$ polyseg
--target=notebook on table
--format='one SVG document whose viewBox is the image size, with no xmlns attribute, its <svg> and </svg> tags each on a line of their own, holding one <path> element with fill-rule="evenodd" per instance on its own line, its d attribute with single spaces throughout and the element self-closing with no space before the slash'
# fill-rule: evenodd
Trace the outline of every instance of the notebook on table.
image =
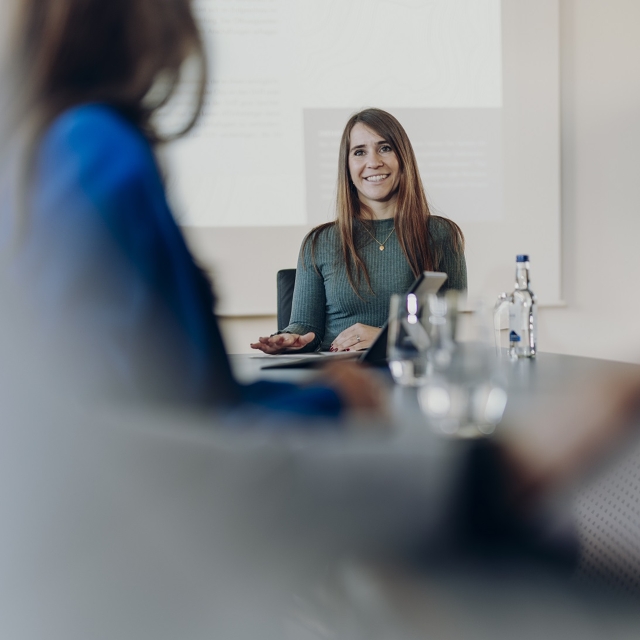
<svg viewBox="0 0 640 640">
<path fill-rule="evenodd" d="M 387 366 L 387 347 L 388 323 L 385 323 L 375 340 L 367 350 L 343 352 L 318 352 L 296 355 L 294 351 L 286 354 L 271 356 L 270 361 L 260 368 L 264 369 L 312 368 L 321 366 L 331 361 L 351 360 L 368 364 L 374 366 Z M 437 292 L 447 279 L 447 274 L 439 272 L 431 272 L 425 271 L 416 279 L 405 294 L 414 293 L 419 296 Z"/>
</svg>

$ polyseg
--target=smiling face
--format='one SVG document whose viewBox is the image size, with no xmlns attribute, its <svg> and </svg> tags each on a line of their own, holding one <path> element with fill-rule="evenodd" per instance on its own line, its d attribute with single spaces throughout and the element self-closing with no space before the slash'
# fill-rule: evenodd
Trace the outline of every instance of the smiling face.
<svg viewBox="0 0 640 640">
<path fill-rule="evenodd" d="M 371 208 L 376 213 L 382 210 L 393 211 L 391 205 L 395 205 L 400 177 L 400 167 L 397 155 L 390 143 L 374 131 L 359 121 L 351 128 L 350 137 L 348 165 L 351 179 L 358 192 L 360 201 Z"/>
</svg>

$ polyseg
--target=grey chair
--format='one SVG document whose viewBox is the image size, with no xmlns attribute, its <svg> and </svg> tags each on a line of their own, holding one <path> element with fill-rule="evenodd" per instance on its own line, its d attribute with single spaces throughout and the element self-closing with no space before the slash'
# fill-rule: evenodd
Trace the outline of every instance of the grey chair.
<svg viewBox="0 0 640 640">
<path fill-rule="evenodd" d="M 278 331 L 282 330 L 289 324 L 290 320 L 293 294 L 296 276 L 296 269 L 284 269 L 277 272 L 277 323 Z"/>
</svg>

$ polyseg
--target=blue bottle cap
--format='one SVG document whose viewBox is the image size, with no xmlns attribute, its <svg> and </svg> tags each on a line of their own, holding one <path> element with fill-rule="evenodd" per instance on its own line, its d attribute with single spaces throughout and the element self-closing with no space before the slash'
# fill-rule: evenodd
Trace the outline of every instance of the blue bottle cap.
<svg viewBox="0 0 640 640">
<path fill-rule="evenodd" d="M 521 254 L 516 256 L 516 262 L 520 263 L 521 262 L 528 262 L 529 260 L 529 256 L 524 254 Z"/>
<path fill-rule="evenodd" d="M 519 335 L 516 332 L 512 331 L 511 330 L 509 337 L 510 342 L 519 342 L 521 339 Z"/>
</svg>

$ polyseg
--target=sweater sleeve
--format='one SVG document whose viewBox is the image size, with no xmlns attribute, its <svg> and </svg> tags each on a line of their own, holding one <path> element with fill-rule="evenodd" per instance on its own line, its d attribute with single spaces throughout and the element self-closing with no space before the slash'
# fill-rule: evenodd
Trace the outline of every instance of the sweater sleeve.
<svg viewBox="0 0 640 640">
<path fill-rule="evenodd" d="M 315 339 L 299 352 L 308 352 L 315 351 L 322 342 L 325 333 L 326 317 L 326 292 L 323 278 L 314 265 L 311 255 L 311 240 L 302 245 L 298 259 L 290 322 L 280 333 L 293 333 L 303 335 L 309 332 L 315 333 Z"/>
<path fill-rule="evenodd" d="M 463 237 L 459 238 L 458 248 L 455 244 L 455 230 L 442 219 L 432 216 L 430 220 L 430 229 L 434 242 L 437 246 L 436 254 L 438 257 L 437 270 L 447 274 L 448 278 L 441 290 L 442 292 L 452 289 L 465 292 L 467 288 L 467 272 L 464 248 Z"/>
</svg>

